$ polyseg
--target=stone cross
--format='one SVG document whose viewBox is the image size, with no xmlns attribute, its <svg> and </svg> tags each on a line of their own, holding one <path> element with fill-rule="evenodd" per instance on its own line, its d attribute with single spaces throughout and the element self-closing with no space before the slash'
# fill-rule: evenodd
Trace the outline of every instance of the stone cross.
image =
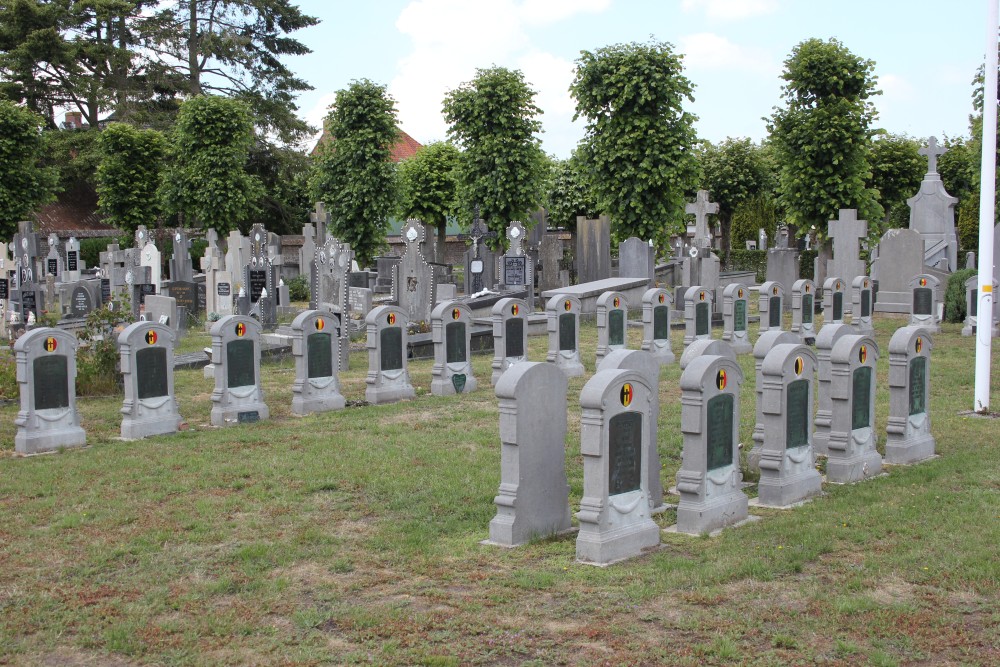
<svg viewBox="0 0 1000 667">
<path fill-rule="evenodd" d="M 330 217 L 329 213 L 325 210 L 325 205 L 321 202 L 316 202 L 314 212 L 310 213 L 310 221 L 316 225 L 317 232 L 315 242 L 316 246 L 320 247 L 324 245 L 326 241 L 326 236 Z"/>
<path fill-rule="evenodd" d="M 927 156 L 929 165 L 927 173 L 937 173 L 937 157 L 947 152 L 946 148 L 938 145 L 936 137 L 931 136 L 928 141 L 928 145 L 918 150 L 919 154 Z"/>
<path fill-rule="evenodd" d="M 829 228 L 830 235 L 833 239 L 833 252 L 834 260 L 838 262 L 857 260 L 859 253 L 860 242 L 867 238 L 867 221 L 857 219 L 857 209 L 841 209 L 839 213 L 839 219 L 831 221 Z M 844 274 L 841 270 L 838 274 Z"/>
<path fill-rule="evenodd" d="M 708 224 L 707 216 L 710 214 L 718 214 L 719 210 L 719 204 L 709 202 L 709 194 L 707 190 L 698 190 L 695 202 L 686 204 L 685 209 L 686 213 L 695 215 L 696 221 L 696 228 L 694 241 L 695 245 L 711 246 L 712 234 Z"/>
</svg>

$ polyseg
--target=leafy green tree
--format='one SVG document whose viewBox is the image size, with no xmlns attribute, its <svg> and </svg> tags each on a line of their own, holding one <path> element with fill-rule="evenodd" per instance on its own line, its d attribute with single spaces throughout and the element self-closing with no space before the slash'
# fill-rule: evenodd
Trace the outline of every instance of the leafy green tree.
<svg viewBox="0 0 1000 667">
<path fill-rule="evenodd" d="M 435 142 L 420 148 L 414 156 L 399 163 L 398 168 L 400 191 L 399 213 L 402 218 L 418 218 L 426 225 L 436 228 L 438 260 L 445 247 L 447 219 L 458 214 L 458 167 L 460 160 L 460 151 L 450 142 Z"/>
<path fill-rule="evenodd" d="M 944 142 L 947 151 L 938 158 L 938 172 L 948 193 L 958 198 L 962 202 L 971 197 L 978 198 L 981 162 L 981 140 L 967 137 L 945 137 Z"/>
<path fill-rule="evenodd" d="M 809 39 L 796 45 L 785 62 L 783 94 L 785 107 L 774 110 L 768 126 L 780 171 L 780 197 L 789 221 L 801 226 L 817 225 L 818 230 L 825 230 L 825 222 L 836 218 L 840 208 L 857 208 L 862 219 L 881 219 L 882 213 L 874 191 L 866 186 L 870 173 L 869 156 L 875 110 L 868 99 L 879 92 L 875 87 L 874 62 L 854 55 L 838 40 Z"/>
<path fill-rule="evenodd" d="M 57 185 L 58 173 L 54 168 L 43 166 L 44 146 L 41 130 L 45 119 L 30 111 L 7 101 L 0 100 L 0 238 L 10 238 L 17 230 L 17 223 L 51 200 Z"/>
<path fill-rule="evenodd" d="M 351 244 L 361 265 L 369 265 L 384 244 L 390 216 L 395 209 L 397 188 L 396 170 L 391 158 L 391 150 L 399 135 L 395 104 L 384 85 L 363 79 L 351 82 L 348 88 L 337 91 L 334 103 L 324 122 L 330 140 L 321 146 L 314 158 L 309 184 L 313 198 L 324 202 L 330 214 L 333 231 L 338 238 Z"/>
<path fill-rule="evenodd" d="M 772 240 L 776 238 L 779 215 L 777 203 L 773 195 L 766 191 L 743 201 L 736 207 L 731 218 L 730 237 L 731 242 L 730 246 L 731 250 L 739 250 L 745 248 L 745 241 L 759 241 L 759 229 L 764 230 L 768 238 Z"/>
<path fill-rule="evenodd" d="M 173 163 L 161 182 L 160 193 L 165 212 L 183 215 L 185 225 L 199 224 L 206 228 L 212 228 L 223 235 L 249 217 L 262 193 L 260 181 L 246 172 L 246 165 L 249 151 L 254 141 L 253 123 L 249 107 L 240 101 L 214 96 L 199 96 L 184 102 L 181 106 L 169 151 Z"/>
<path fill-rule="evenodd" d="M 919 141 L 905 135 L 897 135 L 880 131 L 872 143 L 870 159 L 871 171 L 868 187 L 878 193 L 878 199 L 885 213 L 883 224 L 889 227 L 903 227 L 908 225 L 909 211 L 906 200 L 917 193 L 927 166 L 926 159 L 919 154 L 921 145 Z"/>
<path fill-rule="evenodd" d="M 99 207 L 107 222 L 117 228 L 134 232 L 139 225 L 153 223 L 159 216 L 159 208 L 156 195 L 159 185 L 166 145 L 165 137 L 157 130 L 143 130 L 124 123 L 111 123 L 100 135 L 99 146 L 102 157 L 97 173 L 97 187 Z"/>
<path fill-rule="evenodd" d="M 683 110 L 684 100 L 693 101 L 693 86 L 683 73 L 682 58 L 668 42 L 618 44 L 593 51 L 583 51 L 577 62 L 576 75 L 570 89 L 577 102 L 576 117 L 587 118 L 586 136 L 580 147 L 581 158 L 587 169 L 589 185 L 600 210 L 610 216 L 616 237 L 620 240 L 633 236 L 664 244 L 671 228 L 678 228 L 683 220 L 686 187 L 696 181 L 697 165 L 693 149 L 696 139 L 694 126 L 695 116 Z"/>
<path fill-rule="evenodd" d="M 548 218 L 550 226 L 562 227 L 571 230 L 575 230 L 577 216 L 592 218 L 599 216 L 599 209 L 589 187 L 586 174 L 576 151 L 569 159 L 556 161 L 552 164 L 552 175 L 547 200 Z"/>
<path fill-rule="evenodd" d="M 463 150 L 459 166 L 460 198 L 462 210 L 471 210 L 477 204 L 480 208 L 480 216 L 497 236 L 495 242 L 502 247 L 506 243 L 505 230 L 511 220 L 518 220 L 530 225 L 529 214 L 541 204 L 546 176 L 546 164 L 537 133 L 542 129 L 538 116 L 541 112 L 534 102 L 535 91 L 527 84 L 521 72 L 501 67 L 478 69 L 475 77 L 447 94 L 443 106 L 445 117 L 450 126 L 448 133 Z"/>
<path fill-rule="evenodd" d="M 278 234 L 300 234 L 303 221 L 307 219 L 313 204 L 309 197 L 308 181 L 310 165 L 309 157 L 302 150 L 289 146 L 280 146 L 258 139 L 248 153 L 247 172 L 261 182 L 263 190 L 250 215 L 239 226 L 242 233 L 248 233 L 253 224 L 260 223 L 270 232 Z"/>
<path fill-rule="evenodd" d="M 718 220 L 721 224 L 723 247 L 729 248 L 732 217 L 737 208 L 755 197 L 772 194 L 776 185 L 773 166 L 766 151 L 748 138 L 728 138 L 717 145 L 707 141 L 703 144 L 699 156 L 699 164 L 702 175 L 700 181 L 703 188 L 709 191 L 711 200 L 719 204 Z"/>
</svg>

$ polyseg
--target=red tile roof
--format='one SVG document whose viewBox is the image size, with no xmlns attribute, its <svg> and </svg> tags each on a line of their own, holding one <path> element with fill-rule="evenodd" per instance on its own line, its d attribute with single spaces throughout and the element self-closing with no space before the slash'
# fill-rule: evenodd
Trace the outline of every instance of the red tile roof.
<svg viewBox="0 0 1000 667">
<path fill-rule="evenodd" d="M 397 163 L 413 156 L 423 145 L 418 142 L 403 130 L 399 130 L 399 136 L 397 141 L 393 146 L 391 150 L 391 159 Z M 315 155 L 320 145 L 324 144 L 330 140 L 330 135 L 324 127 L 323 132 L 310 154 Z"/>
<path fill-rule="evenodd" d="M 44 206 L 34 214 L 36 219 L 35 231 L 44 236 L 53 232 L 80 232 L 79 236 L 91 236 L 85 232 L 99 232 L 99 236 L 113 236 L 118 233 L 115 228 L 103 222 L 97 210 L 97 198 L 94 192 L 84 189 L 73 191 L 64 191 L 58 195 L 56 202 Z"/>
</svg>

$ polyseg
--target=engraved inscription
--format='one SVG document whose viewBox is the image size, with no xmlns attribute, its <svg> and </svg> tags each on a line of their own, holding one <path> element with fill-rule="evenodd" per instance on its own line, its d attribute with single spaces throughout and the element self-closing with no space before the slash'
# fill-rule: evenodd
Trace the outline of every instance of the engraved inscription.
<svg viewBox="0 0 1000 667">
<path fill-rule="evenodd" d="M 870 409 L 872 368 L 865 365 L 854 370 L 852 380 L 852 430 L 871 427 Z"/>
<path fill-rule="evenodd" d="M 843 292 L 837 292 L 833 293 L 833 308 L 832 321 L 840 322 L 843 318 Z"/>
<path fill-rule="evenodd" d="M 730 393 L 724 393 L 711 398 L 707 404 L 707 432 L 706 436 L 707 456 L 707 470 L 713 470 L 733 464 L 734 420 L 734 395 Z"/>
<path fill-rule="evenodd" d="M 524 356 L 524 320 L 520 318 L 509 318 L 505 324 L 505 357 L 520 357 Z"/>
<path fill-rule="evenodd" d="M 913 294 L 913 314 L 916 315 L 928 316 L 932 314 L 933 290 L 929 288 L 916 288 Z"/>
<path fill-rule="evenodd" d="M 567 313 L 559 316 L 559 350 L 564 351 L 571 352 L 576 350 L 576 315 L 572 313 Z"/>
<path fill-rule="evenodd" d="M 699 302 L 695 307 L 695 333 L 697 336 L 708 335 L 710 334 L 709 320 L 709 306 L 707 302 Z"/>
<path fill-rule="evenodd" d="M 227 342 L 227 357 L 226 361 L 228 384 L 229 388 L 256 385 L 255 353 L 254 341 L 246 339 L 241 339 Z"/>
<path fill-rule="evenodd" d="M 665 340 L 669 339 L 669 309 L 665 306 L 656 306 L 653 310 L 653 340 Z"/>
<path fill-rule="evenodd" d="M 391 371 L 403 369 L 402 328 L 394 326 L 383 328 L 380 333 L 380 359 L 382 371 Z"/>
<path fill-rule="evenodd" d="M 155 398 L 169 395 L 168 384 L 167 351 L 164 347 L 148 347 L 139 350 L 136 354 L 136 361 L 135 376 L 138 380 L 137 393 L 139 399 Z"/>
<path fill-rule="evenodd" d="M 860 315 L 862 318 L 871 316 L 871 290 L 863 289 L 860 296 Z"/>
<path fill-rule="evenodd" d="M 742 332 L 747 330 L 747 301 L 743 299 L 738 299 L 734 301 L 734 332 Z"/>
<path fill-rule="evenodd" d="M 809 382 L 806 378 L 790 382 L 787 387 L 786 428 L 787 437 L 786 448 L 793 448 L 807 445 L 809 441 L 809 412 L 811 407 Z"/>
<path fill-rule="evenodd" d="M 447 363 L 463 363 L 467 361 L 466 330 L 466 324 L 463 322 L 451 322 L 446 325 L 445 330 L 446 357 Z"/>
<path fill-rule="evenodd" d="M 802 324 L 812 324 L 814 315 L 814 300 L 813 295 L 809 294 L 802 295 L 801 306 L 801 320 Z"/>
<path fill-rule="evenodd" d="M 608 495 L 615 495 L 639 490 L 641 486 L 642 427 L 643 415 L 639 412 L 629 411 L 613 416 L 609 421 L 608 476 Z"/>
<path fill-rule="evenodd" d="M 920 356 L 911 359 L 909 365 L 909 415 L 914 415 L 921 414 L 926 412 L 926 383 L 927 361 L 926 357 Z"/>
<path fill-rule="evenodd" d="M 623 346 L 625 342 L 625 315 L 623 310 L 617 309 L 609 310 L 608 317 L 608 342 L 609 346 Z"/>
<path fill-rule="evenodd" d="M 38 357 L 33 360 L 34 402 L 36 410 L 69 408 L 69 397 L 67 359 L 66 355 L 52 354 L 46 356 Z"/>
<path fill-rule="evenodd" d="M 781 324 L 782 314 L 781 308 L 782 308 L 780 296 L 773 296 L 769 298 L 768 312 L 769 320 L 768 328 L 780 328 Z"/>
<path fill-rule="evenodd" d="M 330 333 L 322 332 L 318 332 L 307 335 L 307 377 L 311 379 L 331 377 L 333 373 L 332 337 Z"/>
</svg>

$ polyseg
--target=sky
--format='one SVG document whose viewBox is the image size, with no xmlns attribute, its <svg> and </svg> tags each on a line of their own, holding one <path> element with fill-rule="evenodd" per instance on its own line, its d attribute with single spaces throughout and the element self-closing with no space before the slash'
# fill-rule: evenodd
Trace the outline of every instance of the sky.
<svg viewBox="0 0 1000 667">
<path fill-rule="evenodd" d="M 321 19 L 319 24 L 292 34 L 313 50 L 310 55 L 285 57 L 286 65 L 315 88 L 297 98 L 300 115 L 317 128 L 337 92 L 353 80 L 368 79 L 387 86 L 396 103 L 400 128 L 423 144 L 448 138 L 441 104 L 447 92 L 473 79 L 477 68 L 500 66 L 521 70 L 536 94 L 535 102 L 542 110 L 542 148 L 553 157 L 567 158 L 586 132 L 583 120 L 573 122 L 575 103 L 568 91 L 580 53 L 619 43 L 657 41 L 669 42 L 684 59 L 684 73 L 695 86 L 694 101 L 685 108 L 697 116 L 698 138 L 718 142 L 728 137 L 748 137 L 758 142 L 766 136 L 766 119 L 781 102 L 782 66 L 796 44 L 811 38 L 837 38 L 855 55 L 874 61 L 880 94 L 873 101 L 879 115 L 875 127 L 920 138 L 967 135 L 973 77 L 985 54 L 987 0 L 516 0 L 297 0 L 302 11 Z"/>
</svg>

